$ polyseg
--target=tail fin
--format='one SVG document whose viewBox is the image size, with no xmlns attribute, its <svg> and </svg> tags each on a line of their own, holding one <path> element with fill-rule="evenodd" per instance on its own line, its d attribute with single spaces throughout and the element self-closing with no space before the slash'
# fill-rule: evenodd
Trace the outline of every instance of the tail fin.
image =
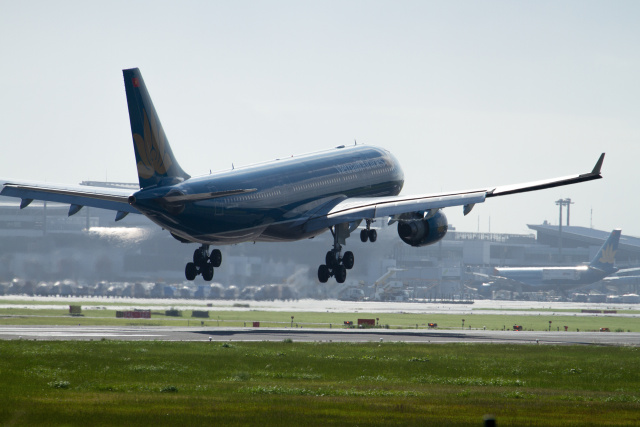
<svg viewBox="0 0 640 427">
<path fill-rule="evenodd" d="M 179 165 L 173 154 L 140 72 L 138 68 L 123 70 L 130 121 L 138 172 L 139 182 L 141 188 L 178 182 L 190 178 Z"/>
<path fill-rule="evenodd" d="M 615 257 L 618 247 L 621 231 L 620 229 L 614 229 L 611 233 L 598 252 L 590 264 L 590 266 L 605 271 L 614 269 Z"/>
</svg>

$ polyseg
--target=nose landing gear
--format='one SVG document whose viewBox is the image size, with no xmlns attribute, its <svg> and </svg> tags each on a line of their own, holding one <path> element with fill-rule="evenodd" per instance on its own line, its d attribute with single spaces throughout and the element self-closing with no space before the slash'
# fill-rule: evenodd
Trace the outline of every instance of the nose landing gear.
<svg viewBox="0 0 640 427">
<path fill-rule="evenodd" d="M 209 245 L 202 244 L 202 246 L 194 251 L 193 258 L 193 262 L 186 263 L 185 272 L 185 276 L 187 280 L 192 281 L 201 273 L 203 278 L 206 281 L 211 281 L 214 274 L 214 268 L 221 266 L 222 256 L 220 250 L 215 249 L 209 253 Z"/>
</svg>

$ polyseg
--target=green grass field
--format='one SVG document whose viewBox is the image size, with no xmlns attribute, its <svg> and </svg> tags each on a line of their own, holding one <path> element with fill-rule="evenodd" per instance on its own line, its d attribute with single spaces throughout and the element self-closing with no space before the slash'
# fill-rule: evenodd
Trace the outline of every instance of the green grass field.
<svg viewBox="0 0 640 427">
<path fill-rule="evenodd" d="M 0 425 L 306 425 L 481 425 L 484 414 L 494 414 L 499 426 L 537 425 L 542 426 L 637 425 L 640 415 L 640 349 L 625 347 L 610 347 L 455 344 L 421 345 L 394 343 L 374 344 L 266 343 L 197 343 L 104 341 L 82 342 L 42 342 L 16 340 L 0 342 Z"/>
</svg>

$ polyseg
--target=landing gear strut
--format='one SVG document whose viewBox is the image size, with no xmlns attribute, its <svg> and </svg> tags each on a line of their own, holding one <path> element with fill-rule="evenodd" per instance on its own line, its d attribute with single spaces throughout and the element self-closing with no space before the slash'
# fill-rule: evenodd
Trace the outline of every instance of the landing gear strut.
<svg viewBox="0 0 640 427">
<path fill-rule="evenodd" d="M 341 256 L 341 241 L 344 245 L 345 238 L 349 236 L 349 229 L 347 224 L 341 224 L 331 229 L 334 239 L 333 249 L 327 252 L 325 259 L 325 264 L 319 266 L 318 271 L 318 278 L 321 283 L 326 283 L 331 276 L 335 277 L 338 283 L 344 283 L 346 279 L 347 270 L 353 268 L 354 264 L 354 256 L 351 251 L 347 251 Z"/>
<path fill-rule="evenodd" d="M 222 256 L 220 250 L 215 249 L 209 253 L 209 245 L 203 244 L 202 246 L 194 251 L 193 258 L 193 262 L 186 263 L 185 272 L 185 276 L 187 280 L 192 281 L 201 273 L 203 278 L 206 281 L 211 281 L 214 274 L 214 268 L 221 266 Z"/>
</svg>

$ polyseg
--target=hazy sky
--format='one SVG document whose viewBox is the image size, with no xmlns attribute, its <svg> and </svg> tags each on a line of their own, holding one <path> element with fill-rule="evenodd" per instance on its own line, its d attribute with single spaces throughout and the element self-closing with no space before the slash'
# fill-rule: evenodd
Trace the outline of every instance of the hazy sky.
<svg viewBox="0 0 640 427">
<path fill-rule="evenodd" d="M 640 236 L 638 189 L 640 171 L 640 2 L 634 1 L 241 1 L 0 1 L 0 176 L 72 184 L 86 179 L 137 182 L 134 156 L 121 69 L 140 67 L 175 154 L 183 168 L 193 176 L 245 164 L 357 142 L 385 147 L 395 154 L 405 170 L 405 194 L 455 190 L 516 183 L 590 171 L 601 152 L 607 152 L 601 181 L 486 201 L 465 218 L 458 207 L 444 210 L 457 230 L 502 232 L 529 233 L 526 223 L 559 222 L 555 199 L 571 197 L 571 225 L 591 226 L 601 229 L 622 228 L 625 234 Z"/>
</svg>

